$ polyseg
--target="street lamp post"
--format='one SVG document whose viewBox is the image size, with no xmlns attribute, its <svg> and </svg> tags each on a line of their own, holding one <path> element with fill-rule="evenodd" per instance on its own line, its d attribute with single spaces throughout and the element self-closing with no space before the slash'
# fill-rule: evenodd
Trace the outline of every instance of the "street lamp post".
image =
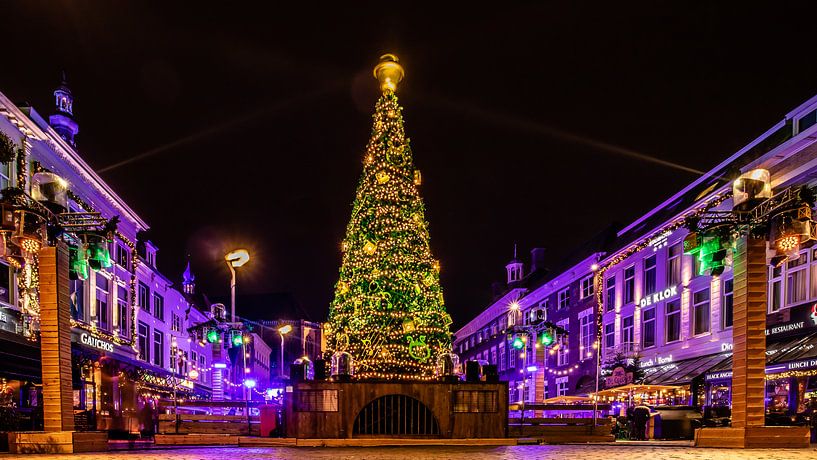
<svg viewBox="0 0 817 460">
<path fill-rule="evenodd" d="M 292 326 L 288 324 L 277 328 L 281 338 L 281 346 L 280 371 L 279 371 L 282 381 L 284 377 L 284 346 L 285 342 L 284 342 L 286 334 L 292 331 Z"/>
<path fill-rule="evenodd" d="M 235 323 L 236 318 L 235 313 L 235 302 L 236 280 L 236 268 L 243 266 L 247 262 L 249 261 L 249 252 L 245 249 L 236 249 L 225 255 L 225 260 L 227 263 L 231 273 L 231 281 L 230 285 L 231 289 L 231 322 Z"/>
</svg>

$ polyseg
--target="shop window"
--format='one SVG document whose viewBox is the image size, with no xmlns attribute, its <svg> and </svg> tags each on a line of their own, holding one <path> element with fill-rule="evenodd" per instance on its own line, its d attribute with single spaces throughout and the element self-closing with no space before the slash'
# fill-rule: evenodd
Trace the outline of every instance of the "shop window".
<svg viewBox="0 0 817 460">
<path fill-rule="evenodd" d="M 12 278 L 11 271 L 8 265 L 4 263 L 0 263 L 0 302 L 10 305 L 12 300 L 11 295 Z"/>
<path fill-rule="evenodd" d="M 579 352 L 580 360 L 588 359 L 592 354 L 592 347 L 594 340 L 594 332 L 593 309 L 589 308 L 579 313 L 580 333 L 580 348 Z"/>
<path fill-rule="evenodd" d="M 84 285 L 82 280 L 71 280 L 69 283 L 69 299 L 72 317 L 78 321 L 85 321 L 84 289 Z"/>
<path fill-rule="evenodd" d="M 580 284 L 581 300 L 587 298 L 593 295 L 594 291 L 594 276 L 590 275 L 581 280 Z"/>
<path fill-rule="evenodd" d="M 635 266 L 631 266 L 624 270 L 624 298 L 623 303 L 626 304 L 634 302 L 635 288 L 634 290 L 635 272 Z"/>
<path fill-rule="evenodd" d="M 153 337 L 153 359 L 152 363 L 159 367 L 164 367 L 164 357 L 163 348 L 164 336 L 162 332 L 154 330 Z"/>
<path fill-rule="evenodd" d="M 612 351 L 615 347 L 615 323 L 609 323 L 604 326 L 605 343 L 605 347 L 608 352 Z"/>
<path fill-rule="evenodd" d="M 566 396 L 568 391 L 568 381 L 569 377 L 565 376 L 566 377 L 561 377 L 554 379 L 557 387 L 557 396 Z"/>
<path fill-rule="evenodd" d="M 769 298 L 769 312 L 776 312 L 780 310 L 782 305 L 782 267 L 771 267 L 769 277 L 769 290 L 768 294 Z"/>
<path fill-rule="evenodd" d="M 808 252 L 800 254 L 798 259 L 787 262 L 786 291 L 786 301 L 789 306 L 797 304 L 807 299 L 807 284 Z"/>
<path fill-rule="evenodd" d="M 164 300 L 162 296 L 157 293 L 153 293 L 153 307 L 154 317 L 164 322 Z"/>
<path fill-rule="evenodd" d="M 668 248 L 667 271 L 667 285 L 670 286 L 681 284 L 682 264 L 683 245 L 679 243 Z"/>
<path fill-rule="evenodd" d="M 621 335 L 621 347 L 623 352 L 630 352 L 634 351 L 634 318 L 633 315 L 622 318 Z"/>
<path fill-rule="evenodd" d="M 138 288 L 139 304 L 140 308 L 144 311 L 149 312 L 151 311 L 150 298 L 150 289 L 145 283 L 139 282 Z"/>
<path fill-rule="evenodd" d="M 568 307 L 570 300 L 570 291 L 568 287 L 558 293 L 558 309 L 560 310 Z"/>
<path fill-rule="evenodd" d="M 670 301 L 667 301 L 665 305 L 665 318 L 666 344 L 680 340 L 681 322 L 681 308 L 680 301 L 678 299 Z"/>
<path fill-rule="evenodd" d="M 695 292 L 693 295 L 693 335 L 695 336 L 705 334 L 710 331 L 710 292 L 708 288 L 703 290 Z"/>
<path fill-rule="evenodd" d="M 606 279 L 606 311 L 613 311 L 615 308 L 616 290 L 615 281 L 615 275 L 612 275 Z"/>
<path fill-rule="evenodd" d="M 723 280 L 723 299 L 721 309 L 721 316 L 722 328 L 725 329 L 732 327 L 733 323 L 733 290 L 734 288 L 733 279 Z"/>
<path fill-rule="evenodd" d="M 150 347 L 149 343 L 150 327 L 145 323 L 140 321 L 138 324 L 138 328 L 137 332 L 138 338 L 137 342 L 139 354 L 139 358 L 144 361 L 150 361 Z"/>
<path fill-rule="evenodd" d="M 643 280 L 643 287 L 642 291 L 644 296 L 654 293 L 656 289 L 656 274 L 657 270 L 656 263 L 656 255 L 653 255 L 644 259 Z"/>
<path fill-rule="evenodd" d="M 642 327 L 641 331 L 642 339 L 642 348 L 645 349 L 653 347 L 656 345 L 655 339 L 656 337 L 656 325 L 655 308 L 650 308 L 642 311 Z"/>
<path fill-rule="evenodd" d="M 126 287 L 122 286 L 117 286 L 117 302 L 119 318 L 119 330 L 121 336 L 128 337 L 129 335 L 130 324 L 131 318 L 129 312 L 128 295 L 128 291 Z"/>
<path fill-rule="evenodd" d="M 109 304 L 108 300 L 109 294 L 109 280 L 102 273 L 98 272 L 96 274 L 96 311 L 99 327 L 103 330 L 108 331 L 110 326 L 109 319 L 109 310 L 108 312 Z"/>
</svg>

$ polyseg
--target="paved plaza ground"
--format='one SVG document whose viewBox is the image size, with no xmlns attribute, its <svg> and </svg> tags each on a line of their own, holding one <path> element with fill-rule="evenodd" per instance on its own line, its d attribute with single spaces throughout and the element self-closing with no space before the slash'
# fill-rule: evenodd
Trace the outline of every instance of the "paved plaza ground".
<svg viewBox="0 0 817 460">
<path fill-rule="evenodd" d="M 800 450 L 752 450 L 698 449 L 683 447 L 617 446 L 589 445 L 552 445 L 540 446 L 528 445 L 508 447 L 429 447 L 361 448 L 197 448 L 163 449 L 90 454 L 62 455 L 37 455 L 15 456 L 0 453 L 0 460 L 19 458 L 46 460 L 63 460 L 67 458 L 89 460 L 119 459 L 124 460 L 207 460 L 211 459 L 232 460 L 289 459 L 297 460 L 318 459 L 336 460 L 439 459 L 452 459 L 475 460 L 498 458 L 505 459 L 533 460 L 546 459 L 571 460 L 585 459 L 594 460 L 657 460 L 667 459 L 680 460 L 690 459 L 701 460 L 738 459 L 762 460 L 817 459 L 817 446 Z"/>
</svg>

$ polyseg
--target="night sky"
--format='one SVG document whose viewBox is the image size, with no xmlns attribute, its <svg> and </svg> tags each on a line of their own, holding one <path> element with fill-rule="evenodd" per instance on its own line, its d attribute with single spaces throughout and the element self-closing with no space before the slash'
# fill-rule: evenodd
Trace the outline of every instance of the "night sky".
<svg viewBox="0 0 817 460">
<path fill-rule="evenodd" d="M 352 9 L 352 3 L 297 2 L 309 7 L 302 11 L 286 10 L 296 1 L 237 5 L 233 2 L 26 1 L 0 1 L 0 28 L 3 32 L 0 90 L 16 102 L 30 101 L 43 116 L 52 113 L 52 93 L 64 69 L 74 93 L 80 155 L 152 226 L 151 239 L 160 247 L 159 268 L 172 279 L 178 279 L 189 254 L 201 288 L 215 297 L 227 294 L 229 274 L 222 255 L 234 246 L 248 246 L 254 259 L 239 274 L 240 293 L 291 292 L 315 321 L 325 319 L 340 260 L 339 246 L 349 217 L 378 90 L 370 71 L 381 54 L 394 51 L 406 68 L 406 79 L 398 91 L 416 163 L 422 171 L 433 253 L 441 260 L 446 303 L 458 328 L 490 303 L 490 282 L 502 279 L 516 241 L 525 260 L 531 247 L 546 247 L 548 264 L 555 267 L 574 248 L 612 222 L 630 222 L 697 177 L 694 173 L 616 153 L 622 148 L 696 170 L 708 170 L 760 134 L 817 91 L 815 8 L 777 1 L 762 9 L 742 3 L 630 2 L 490 3 L 488 8 L 471 1 L 445 11 L 440 3 L 380 2 Z"/>
</svg>

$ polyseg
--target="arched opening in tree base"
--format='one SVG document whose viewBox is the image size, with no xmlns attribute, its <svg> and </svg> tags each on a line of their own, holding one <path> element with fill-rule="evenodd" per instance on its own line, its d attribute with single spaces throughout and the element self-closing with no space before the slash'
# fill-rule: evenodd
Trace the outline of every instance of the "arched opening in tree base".
<svg viewBox="0 0 817 460">
<path fill-rule="evenodd" d="M 439 437 L 440 433 L 438 421 L 430 409 L 420 401 L 410 396 L 399 395 L 386 395 L 373 400 L 359 412 L 354 422 L 353 435 L 358 436 L 397 436 Z"/>
</svg>

